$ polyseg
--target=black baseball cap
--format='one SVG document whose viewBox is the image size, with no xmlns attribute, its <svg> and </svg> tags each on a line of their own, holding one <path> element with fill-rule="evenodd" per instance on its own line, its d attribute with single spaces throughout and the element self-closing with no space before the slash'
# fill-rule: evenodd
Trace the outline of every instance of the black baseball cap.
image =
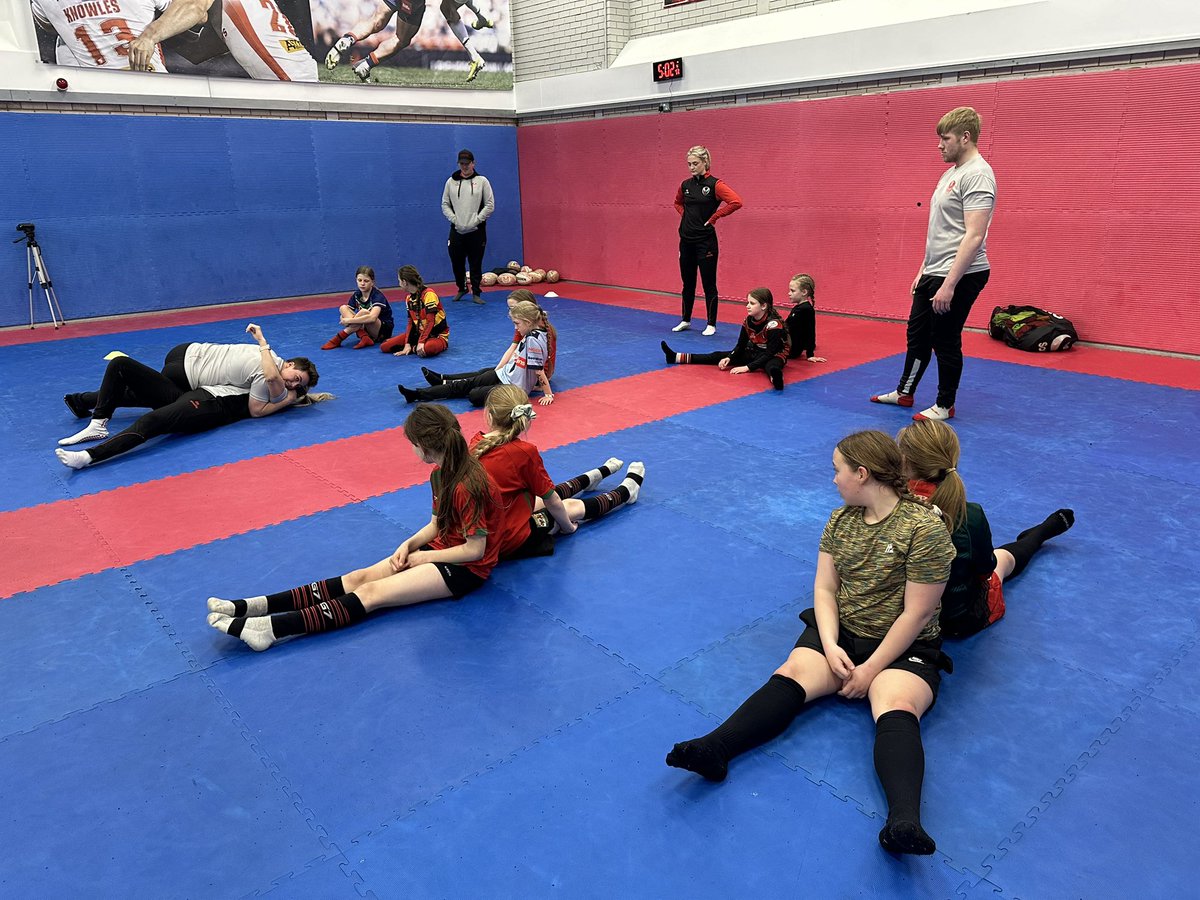
<svg viewBox="0 0 1200 900">
<path fill-rule="evenodd" d="M 467 161 L 473 162 L 475 158 L 472 152 L 468 149 L 464 149 L 459 152 L 458 157 L 458 162 Z"/>
</svg>

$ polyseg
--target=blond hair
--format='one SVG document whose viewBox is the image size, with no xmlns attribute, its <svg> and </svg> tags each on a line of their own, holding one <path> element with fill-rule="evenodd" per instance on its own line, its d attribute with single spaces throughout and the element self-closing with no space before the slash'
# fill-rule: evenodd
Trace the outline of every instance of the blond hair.
<svg viewBox="0 0 1200 900">
<path fill-rule="evenodd" d="M 948 530 L 953 534 L 966 519 L 966 486 L 957 472 L 960 455 L 960 442 L 953 428 L 941 421 L 918 420 L 901 429 L 896 440 L 903 459 L 907 476 L 933 484 L 935 488 L 929 500 L 942 511 Z"/>
<path fill-rule="evenodd" d="M 517 439 L 530 425 L 535 414 L 527 394 L 518 386 L 507 384 L 495 386 L 488 394 L 485 403 L 485 409 L 492 428 L 476 444 L 472 451 L 475 457 L 481 457 L 491 450 Z"/>
<path fill-rule="evenodd" d="M 947 134 L 959 136 L 969 133 L 972 144 L 978 144 L 982 122 L 981 118 L 975 109 L 971 107 L 958 107 L 948 112 L 939 120 L 936 130 L 939 136 Z"/>
<path fill-rule="evenodd" d="M 684 157 L 696 157 L 701 161 L 706 172 L 711 168 L 711 155 L 709 150 L 705 146 L 697 145 L 690 148 Z"/>
<path fill-rule="evenodd" d="M 810 298 L 815 299 L 815 281 L 812 276 L 805 273 L 798 273 L 789 280 L 789 285 L 793 284 L 797 284 Z"/>
</svg>

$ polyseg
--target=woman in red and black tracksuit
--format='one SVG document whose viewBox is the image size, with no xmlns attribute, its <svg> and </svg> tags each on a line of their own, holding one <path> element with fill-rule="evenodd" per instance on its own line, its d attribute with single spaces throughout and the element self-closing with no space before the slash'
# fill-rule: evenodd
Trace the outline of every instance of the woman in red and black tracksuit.
<svg viewBox="0 0 1200 900">
<path fill-rule="evenodd" d="M 758 370 L 764 371 L 776 390 L 783 390 L 782 371 L 790 354 L 790 340 L 787 328 L 774 306 L 772 293 L 767 287 L 757 287 L 748 294 L 746 305 L 748 315 L 742 326 L 737 345 L 732 351 L 719 351 L 705 354 L 675 353 L 664 340 L 661 345 L 667 363 L 715 365 L 736 375 Z"/>
<path fill-rule="evenodd" d="M 727 184 L 710 174 L 711 156 L 706 147 L 694 146 L 687 153 L 686 161 L 692 175 L 680 185 L 674 204 L 681 217 L 679 229 L 680 243 L 680 269 L 682 281 L 682 321 L 672 329 L 677 332 L 689 329 L 695 297 L 696 277 L 698 268 L 705 295 L 707 324 L 703 334 L 715 335 L 718 297 L 717 286 L 718 242 L 714 224 L 717 219 L 729 215 L 742 207 L 742 200 Z"/>
</svg>

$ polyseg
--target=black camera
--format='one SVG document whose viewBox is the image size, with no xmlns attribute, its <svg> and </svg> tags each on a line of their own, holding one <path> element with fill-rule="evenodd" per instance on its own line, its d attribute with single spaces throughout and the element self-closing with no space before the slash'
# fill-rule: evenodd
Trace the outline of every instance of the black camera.
<svg viewBox="0 0 1200 900">
<path fill-rule="evenodd" d="M 27 235 L 32 236 L 35 230 L 35 225 L 32 223 L 21 223 L 16 226 L 16 229 L 23 232 Z"/>
</svg>

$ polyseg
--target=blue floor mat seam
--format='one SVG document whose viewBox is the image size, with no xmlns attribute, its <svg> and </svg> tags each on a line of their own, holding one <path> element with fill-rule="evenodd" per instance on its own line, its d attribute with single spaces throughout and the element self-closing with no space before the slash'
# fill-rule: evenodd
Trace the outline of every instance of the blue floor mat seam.
<svg viewBox="0 0 1200 900">
<path fill-rule="evenodd" d="M 1036 825 L 1040 817 L 1048 811 L 1052 804 L 1076 779 L 1092 759 L 1096 757 L 1125 723 L 1129 721 L 1147 699 L 1146 694 L 1135 691 L 1131 700 L 1122 710 L 1100 733 L 1066 770 L 1025 814 L 1024 820 L 1015 824 L 1012 830 L 1012 836 L 1003 838 L 994 852 L 985 857 L 981 864 L 990 878 L 994 865 L 1007 854 L 1009 848 L 1016 845 L 1027 832 Z"/>
<path fill-rule="evenodd" d="M 637 691 L 655 683 L 651 679 L 643 677 L 643 680 L 596 705 L 583 713 L 564 722 L 550 731 L 531 740 L 499 759 L 466 775 L 455 782 L 433 791 L 430 796 L 411 805 L 397 815 L 376 826 L 350 838 L 349 844 L 357 844 L 369 839 L 395 824 L 405 820 L 418 812 L 443 800 L 445 796 L 487 774 L 505 767 L 530 750 L 587 721 Z"/>
</svg>

